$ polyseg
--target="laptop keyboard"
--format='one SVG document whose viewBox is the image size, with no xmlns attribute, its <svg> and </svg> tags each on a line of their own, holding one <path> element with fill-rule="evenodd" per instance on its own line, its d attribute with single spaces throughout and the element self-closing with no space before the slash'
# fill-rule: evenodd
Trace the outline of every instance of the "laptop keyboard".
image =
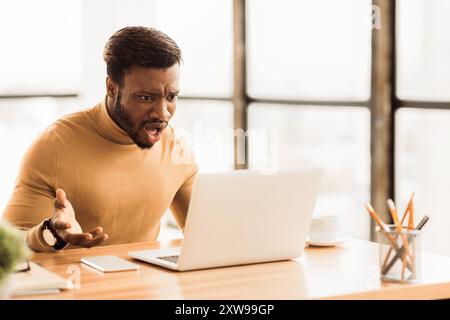
<svg viewBox="0 0 450 320">
<path fill-rule="evenodd" d="M 173 263 L 177 263 L 179 257 L 178 255 L 175 255 L 171 256 L 167 256 L 159 257 L 157 258 L 163 260 L 168 261 Z"/>
</svg>

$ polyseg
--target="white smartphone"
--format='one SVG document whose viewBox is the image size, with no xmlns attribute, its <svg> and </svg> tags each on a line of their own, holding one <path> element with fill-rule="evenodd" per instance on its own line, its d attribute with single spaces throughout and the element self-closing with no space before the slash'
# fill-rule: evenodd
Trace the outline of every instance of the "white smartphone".
<svg viewBox="0 0 450 320">
<path fill-rule="evenodd" d="M 139 269 L 139 265 L 130 262 L 124 259 L 111 255 L 104 256 L 98 256 L 82 257 L 81 262 L 87 265 L 103 272 L 111 272 L 126 271 L 137 270 Z"/>
</svg>

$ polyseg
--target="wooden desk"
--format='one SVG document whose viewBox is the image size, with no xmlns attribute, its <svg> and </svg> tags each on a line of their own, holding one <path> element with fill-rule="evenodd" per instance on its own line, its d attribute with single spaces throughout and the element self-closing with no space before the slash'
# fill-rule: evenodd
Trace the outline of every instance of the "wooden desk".
<svg viewBox="0 0 450 320">
<path fill-rule="evenodd" d="M 450 298 L 450 257 L 422 254 L 423 262 L 422 283 L 413 285 L 388 284 L 378 281 L 378 247 L 375 243 L 353 240 L 336 248 L 307 248 L 305 254 L 298 260 L 186 272 L 175 272 L 136 261 L 141 266 L 139 271 L 104 274 L 79 263 L 81 257 L 92 255 L 115 255 L 131 260 L 127 255 L 128 251 L 153 248 L 176 246 L 180 244 L 180 240 L 161 243 L 140 243 L 82 249 L 69 250 L 56 253 L 39 253 L 34 255 L 32 259 L 46 268 L 66 278 L 68 266 L 75 265 L 81 269 L 81 288 L 56 294 L 24 297 L 34 299 L 319 299 L 390 299 L 394 298 L 407 299 L 433 299 Z"/>
</svg>

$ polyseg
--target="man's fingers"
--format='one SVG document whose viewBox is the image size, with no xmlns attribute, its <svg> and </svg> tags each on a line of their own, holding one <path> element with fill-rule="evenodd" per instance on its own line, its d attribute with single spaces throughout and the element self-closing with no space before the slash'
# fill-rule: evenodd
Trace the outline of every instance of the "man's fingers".
<svg viewBox="0 0 450 320">
<path fill-rule="evenodd" d="M 77 234 L 67 234 L 64 238 L 64 240 L 72 245 L 78 246 L 82 245 L 85 241 L 89 241 L 93 239 L 93 238 L 92 234 L 88 233 L 79 233 Z"/>
<path fill-rule="evenodd" d="M 59 187 L 56 191 L 56 195 L 55 206 L 57 208 L 64 208 L 66 205 L 67 198 L 66 194 L 64 190 L 60 188 Z"/>
<path fill-rule="evenodd" d="M 104 233 L 103 232 L 103 228 L 99 227 L 98 227 L 96 228 L 95 228 L 89 233 L 67 234 L 64 239 L 64 240 L 72 245 L 77 246 L 89 248 L 99 244 L 104 241 L 108 239 L 108 235 Z"/>
<path fill-rule="evenodd" d="M 96 237 L 92 240 L 88 241 L 86 241 L 82 244 L 80 245 L 85 247 L 87 248 L 90 248 L 99 244 L 104 241 L 108 239 L 108 235 L 106 234 L 102 234 Z"/>
<path fill-rule="evenodd" d="M 99 226 L 100 227 L 97 227 L 93 229 L 88 233 L 90 233 L 94 236 L 92 237 L 95 237 L 99 235 L 103 234 L 103 228 Z"/>
</svg>

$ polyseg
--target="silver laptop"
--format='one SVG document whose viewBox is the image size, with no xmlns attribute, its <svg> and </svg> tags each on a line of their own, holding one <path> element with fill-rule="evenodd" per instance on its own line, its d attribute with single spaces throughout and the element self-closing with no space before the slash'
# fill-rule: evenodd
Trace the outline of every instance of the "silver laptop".
<svg viewBox="0 0 450 320">
<path fill-rule="evenodd" d="M 194 183 L 184 233 L 182 247 L 128 252 L 130 257 L 166 268 L 181 271 L 275 261 L 298 258 L 303 252 L 317 196 L 322 173 L 319 168 L 297 171 L 281 171 L 273 175 L 263 175 L 256 171 L 239 170 L 227 173 L 199 174 Z"/>
</svg>

